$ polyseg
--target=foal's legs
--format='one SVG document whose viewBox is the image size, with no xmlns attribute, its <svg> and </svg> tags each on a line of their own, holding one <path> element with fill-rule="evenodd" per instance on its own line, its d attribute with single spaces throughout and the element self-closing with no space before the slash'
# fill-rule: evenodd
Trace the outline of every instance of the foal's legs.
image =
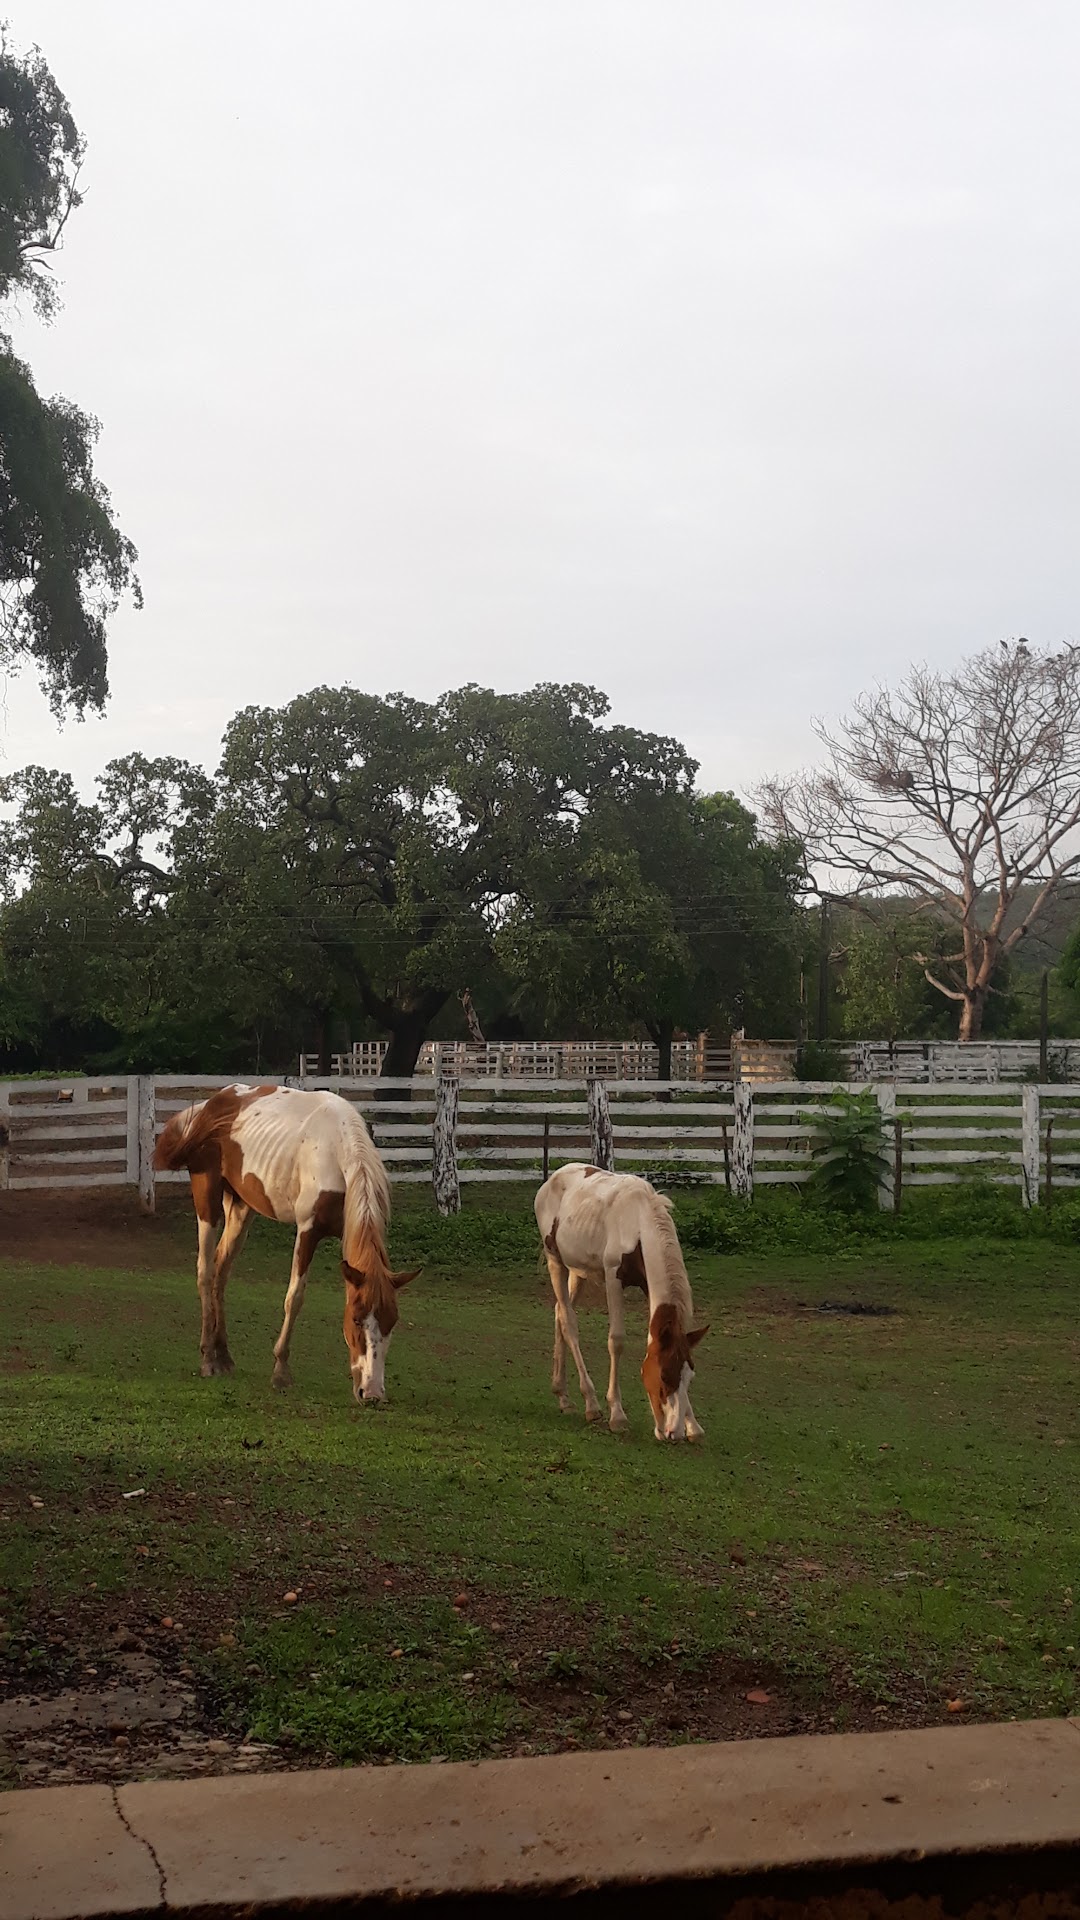
<svg viewBox="0 0 1080 1920">
<path fill-rule="evenodd" d="M 234 1372 L 234 1364 L 228 1346 L 224 1301 L 225 1288 L 235 1259 L 243 1243 L 251 1217 L 251 1209 L 227 1189 L 223 1197 L 225 1224 L 214 1258 L 213 1281 L 216 1344 L 214 1353 L 215 1371 L 229 1373 Z"/>
<path fill-rule="evenodd" d="M 570 1297 L 568 1271 L 555 1255 L 548 1253 L 548 1268 L 556 1300 L 556 1354 L 553 1388 L 560 1400 L 560 1405 L 565 1411 L 565 1356 L 559 1346 L 560 1337 L 572 1354 L 577 1369 L 580 1388 L 584 1398 L 586 1419 L 591 1422 L 600 1419 L 600 1409 L 593 1383 L 588 1373 L 581 1350 L 576 1315 Z"/>
<path fill-rule="evenodd" d="M 290 1278 L 284 1306 L 284 1318 L 280 1334 L 274 1348 L 275 1363 L 271 1383 L 278 1388 L 287 1388 L 293 1383 L 288 1361 L 293 1326 L 303 1303 L 308 1271 L 321 1235 L 310 1225 L 303 1227 L 298 1224 Z"/>
<path fill-rule="evenodd" d="M 610 1360 L 610 1371 L 607 1395 L 610 1428 L 614 1431 L 627 1430 L 629 1423 L 622 1405 L 619 1381 L 620 1362 L 625 1340 L 623 1287 L 617 1266 L 605 1268 L 605 1288 L 609 1321 L 608 1345 Z"/>
</svg>

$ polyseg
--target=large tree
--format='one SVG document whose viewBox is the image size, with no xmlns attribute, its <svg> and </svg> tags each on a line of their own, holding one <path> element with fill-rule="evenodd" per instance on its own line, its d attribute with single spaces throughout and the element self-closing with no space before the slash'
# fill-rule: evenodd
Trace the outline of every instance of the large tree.
<svg viewBox="0 0 1080 1920">
<path fill-rule="evenodd" d="M 562 885 L 564 871 L 576 867 L 594 810 L 618 808 L 645 790 L 658 794 L 688 790 L 694 768 L 675 741 L 603 723 L 608 711 L 605 696 L 585 686 L 543 686 L 508 696 L 470 685 L 428 705 L 397 694 L 384 699 L 349 689 L 318 689 L 281 709 L 251 708 L 237 716 L 226 734 L 220 777 L 219 804 L 208 854 L 212 886 L 237 937 L 273 918 L 272 938 L 305 968 L 322 966 L 326 993 L 359 1008 L 391 1040 L 383 1069 L 387 1075 L 410 1075 L 424 1041 L 444 1007 L 491 968 L 497 935 L 520 902 Z"/>
<path fill-rule="evenodd" d="M 754 816 L 730 794 L 699 795 L 683 785 L 659 789 L 647 785 L 635 793 L 598 799 L 570 860 L 528 896 L 519 898 L 500 935 L 500 952 L 509 975 L 534 1004 L 539 996 L 549 1022 L 564 1031 L 610 1032 L 627 1025 L 643 1027 L 658 1046 L 660 1078 L 669 1078 L 675 1031 L 788 1021 L 795 1007 L 797 963 L 795 892 L 802 874 L 797 850 L 761 840 Z"/>
<path fill-rule="evenodd" d="M 55 712 L 101 709 L 107 696 L 107 624 L 126 590 L 140 603 L 135 548 L 116 526 L 108 493 L 94 472 L 93 449 L 100 428 L 93 418 L 63 398 L 43 399 L 25 362 L 15 355 L 10 336 L 0 323 L 0 664 L 11 667 L 32 659 Z M 69 106 L 39 51 L 19 58 L 0 37 L 0 314 L 22 296 L 47 320 L 59 304 L 52 263 L 61 246 L 68 217 L 82 203 L 78 182 L 84 147 Z"/>
<path fill-rule="evenodd" d="M 778 833 L 802 842 L 819 883 L 849 881 L 848 901 L 881 922 L 903 902 L 927 931 L 914 955 L 931 985 L 958 1008 L 960 1039 L 976 1040 L 1004 961 L 1018 947 L 1064 880 L 1080 868 L 1080 650 L 1036 650 L 1022 640 L 983 650 L 950 673 L 915 668 L 897 689 L 881 688 L 862 697 L 834 733 L 818 728 L 828 756 L 825 769 L 769 782 L 759 795 L 766 818 Z"/>
<path fill-rule="evenodd" d="M 32 766 L 0 781 L 0 798 L 12 811 L 0 847 L 0 951 L 0 1043 L 61 1067 L 86 1062 L 134 1070 L 207 1065 L 221 1026 L 222 1002 L 203 960 L 198 928 L 173 912 L 178 851 L 204 837 L 214 795 L 203 771 L 171 757 L 152 762 L 137 753 L 105 767 L 93 801 L 82 800 L 68 774 Z"/>
</svg>

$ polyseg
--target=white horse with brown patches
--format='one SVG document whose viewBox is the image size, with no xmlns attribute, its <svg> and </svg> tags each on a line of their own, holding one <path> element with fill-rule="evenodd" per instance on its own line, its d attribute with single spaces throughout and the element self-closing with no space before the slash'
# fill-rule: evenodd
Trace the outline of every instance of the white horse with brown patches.
<svg viewBox="0 0 1080 1920">
<path fill-rule="evenodd" d="M 555 1297 L 555 1332 L 552 1386 L 563 1412 L 571 1411 L 566 1391 L 566 1348 L 574 1357 L 588 1421 L 600 1420 L 600 1406 L 581 1352 L 575 1302 L 590 1280 L 603 1282 L 609 1321 L 610 1374 L 607 1396 L 610 1428 L 623 1431 L 629 1424 L 621 1402 L 619 1372 L 625 1337 L 623 1293 L 626 1286 L 637 1286 L 647 1294 L 649 1314 L 648 1344 L 641 1374 L 651 1404 L 657 1440 L 699 1440 L 704 1432 L 692 1413 L 689 1392 L 694 1370 L 692 1352 L 708 1328 L 691 1331 L 694 1303 L 668 1201 L 641 1177 L 604 1172 L 594 1167 L 574 1163 L 558 1169 L 537 1192 L 534 1206 Z"/>
<path fill-rule="evenodd" d="M 292 1385 L 288 1362 L 293 1327 L 304 1298 L 307 1276 L 316 1247 L 326 1237 L 341 1238 L 346 1297 L 343 1327 L 356 1399 L 383 1401 L 386 1350 L 398 1316 L 397 1291 L 416 1275 L 390 1271 L 385 1240 L 391 1195 L 385 1169 L 361 1116 L 350 1103 L 330 1092 L 235 1085 L 172 1117 L 158 1139 L 153 1162 L 158 1169 L 188 1170 L 198 1225 L 198 1285 L 202 1307 L 201 1372 L 205 1377 L 233 1371 L 223 1306 L 226 1283 L 253 1213 L 295 1225 L 297 1230 L 282 1329 L 274 1348 L 273 1385 L 282 1388 Z"/>
</svg>

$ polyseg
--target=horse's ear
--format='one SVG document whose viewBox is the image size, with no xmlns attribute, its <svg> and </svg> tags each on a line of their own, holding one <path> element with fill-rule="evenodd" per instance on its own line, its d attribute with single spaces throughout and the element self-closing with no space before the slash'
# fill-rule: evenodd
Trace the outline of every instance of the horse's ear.
<svg viewBox="0 0 1080 1920">
<path fill-rule="evenodd" d="M 709 1330 L 708 1322 L 704 1327 L 691 1331 L 687 1335 L 687 1342 L 690 1348 L 693 1348 L 702 1340 Z"/>
<path fill-rule="evenodd" d="M 366 1283 L 366 1276 L 349 1264 L 346 1260 L 342 1259 L 341 1266 L 343 1276 L 347 1284 L 357 1287 L 363 1287 Z"/>
<path fill-rule="evenodd" d="M 399 1291 L 422 1274 L 422 1268 L 406 1272 L 394 1273 L 390 1276 L 394 1289 Z"/>
</svg>

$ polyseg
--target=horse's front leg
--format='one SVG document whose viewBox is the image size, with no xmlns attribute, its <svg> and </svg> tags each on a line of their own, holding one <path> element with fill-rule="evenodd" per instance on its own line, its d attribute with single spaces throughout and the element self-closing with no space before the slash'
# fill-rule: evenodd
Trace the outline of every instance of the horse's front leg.
<svg viewBox="0 0 1080 1920">
<path fill-rule="evenodd" d="M 293 1327 L 303 1303 L 308 1272 L 317 1242 L 317 1237 L 310 1228 L 301 1228 L 298 1222 L 290 1279 L 285 1301 L 282 1328 L 274 1348 L 274 1366 L 271 1383 L 278 1388 L 287 1388 L 293 1383 L 288 1361 Z"/>
<path fill-rule="evenodd" d="M 619 1378 L 621 1358 L 625 1342 L 624 1301 L 622 1283 L 617 1265 L 605 1269 L 605 1288 L 609 1321 L 609 1336 L 608 1341 L 610 1368 L 607 1401 L 609 1412 L 609 1424 L 612 1431 L 626 1431 L 629 1423 L 622 1405 Z"/>
</svg>

